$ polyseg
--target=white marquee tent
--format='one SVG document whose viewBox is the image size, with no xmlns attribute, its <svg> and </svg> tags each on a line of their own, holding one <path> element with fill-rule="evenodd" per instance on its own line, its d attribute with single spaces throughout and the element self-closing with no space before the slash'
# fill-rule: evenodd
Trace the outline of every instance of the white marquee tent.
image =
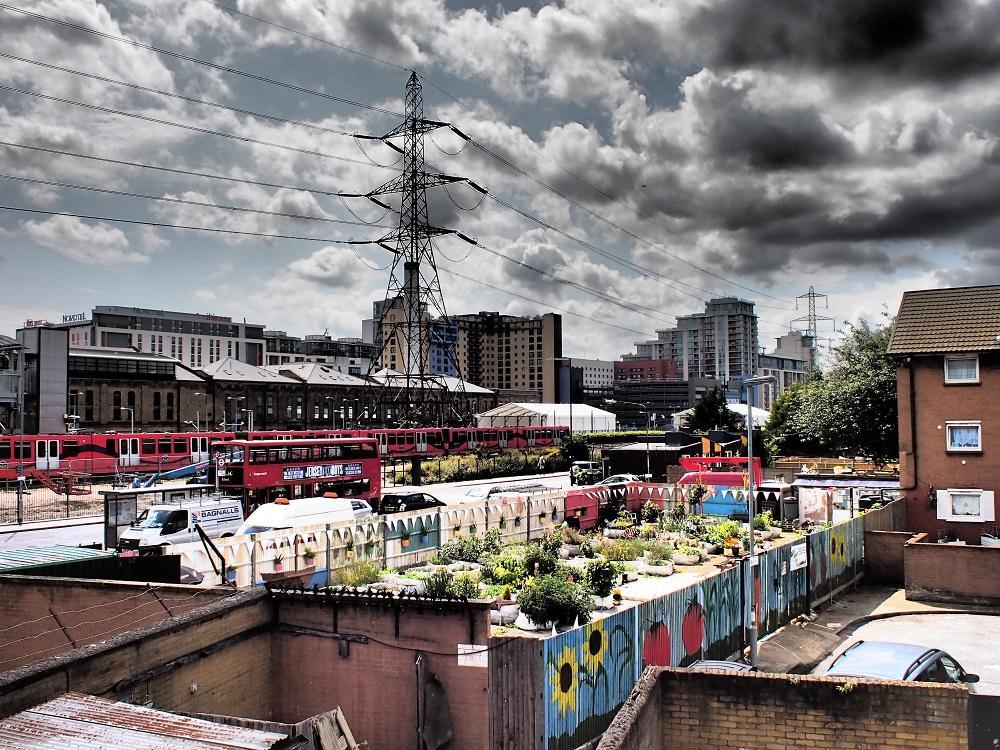
<svg viewBox="0 0 1000 750">
<path fill-rule="evenodd" d="M 614 413 L 583 404 L 531 403 L 508 403 L 478 415 L 478 427 L 499 428 L 522 426 L 570 426 L 571 419 L 573 432 L 595 432 L 612 431 L 616 429 L 616 417 Z"/>
</svg>

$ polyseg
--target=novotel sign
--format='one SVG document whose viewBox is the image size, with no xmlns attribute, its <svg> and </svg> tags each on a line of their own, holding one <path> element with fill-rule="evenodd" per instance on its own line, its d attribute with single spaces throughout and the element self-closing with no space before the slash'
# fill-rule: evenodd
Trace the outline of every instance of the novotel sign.
<svg viewBox="0 0 1000 750">
<path fill-rule="evenodd" d="M 80 322 L 85 321 L 87 317 L 86 313 L 77 313 L 79 314 L 62 315 L 62 323 Z"/>
</svg>

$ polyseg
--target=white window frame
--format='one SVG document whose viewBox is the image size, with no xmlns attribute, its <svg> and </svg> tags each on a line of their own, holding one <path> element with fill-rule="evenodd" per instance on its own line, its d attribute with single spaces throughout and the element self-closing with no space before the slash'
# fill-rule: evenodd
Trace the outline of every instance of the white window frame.
<svg viewBox="0 0 1000 750">
<path fill-rule="evenodd" d="M 975 420 L 962 420 L 960 421 L 946 421 L 945 426 L 946 451 L 950 453 L 956 453 L 967 452 L 978 453 L 982 452 L 983 441 L 982 426 L 981 421 Z M 975 447 L 956 447 L 951 445 L 951 429 L 954 427 L 976 427 L 979 431 L 979 444 Z"/>
<path fill-rule="evenodd" d="M 945 384 L 976 384 L 980 383 L 980 374 L 978 354 L 965 354 L 959 355 L 945 356 L 944 368 Z M 975 375 L 974 379 L 962 379 L 949 377 L 949 361 L 960 360 L 966 360 L 972 358 L 975 362 Z"/>
<path fill-rule="evenodd" d="M 995 497 L 994 492 L 976 488 L 977 489 L 949 489 L 937 491 L 937 516 L 938 520 L 979 523 L 986 522 L 995 522 Z M 976 516 L 965 514 L 955 514 L 953 511 L 952 494 L 978 494 L 980 498 L 980 513 Z"/>
</svg>

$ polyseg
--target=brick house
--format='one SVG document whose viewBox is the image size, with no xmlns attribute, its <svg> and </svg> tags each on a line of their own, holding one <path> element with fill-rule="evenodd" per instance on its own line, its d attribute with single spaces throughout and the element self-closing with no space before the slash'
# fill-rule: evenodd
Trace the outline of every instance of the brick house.
<svg viewBox="0 0 1000 750">
<path fill-rule="evenodd" d="M 1000 489 L 1000 290 L 1000 286 L 973 287 L 911 291 L 904 293 L 887 353 L 896 363 L 900 461 L 900 485 L 906 500 L 910 529 L 929 533 L 933 539 L 948 532 L 971 544 L 979 544 L 981 532 L 996 533 L 995 493 Z"/>
</svg>

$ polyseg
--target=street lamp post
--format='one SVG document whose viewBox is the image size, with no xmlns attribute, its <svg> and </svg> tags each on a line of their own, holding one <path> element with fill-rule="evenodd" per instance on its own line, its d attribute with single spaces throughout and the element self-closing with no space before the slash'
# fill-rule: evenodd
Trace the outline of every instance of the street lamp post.
<svg viewBox="0 0 1000 750">
<path fill-rule="evenodd" d="M 128 411 L 130 415 L 130 433 L 134 434 L 134 408 L 125 406 L 122 406 L 118 409 Z"/>
<path fill-rule="evenodd" d="M 229 401 L 234 401 L 241 402 L 246 400 L 246 396 L 226 396 L 227 403 Z M 235 432 L 239 422 L 239 411 L 234 413 L 233 432 Z"/>
<path fill-rule="evenodd" d="M 748 378 L 743 382 L 747 389 L 747 408 L 746 427 L 747 431 L 748 489 L 747 507 L 748 511 L 749 560 L 750 572 L 746 577 L 748 592 L 746 599 L 750 607 L 748 629 L 751 666 L 756 669 L 758 661 L 757 625 L 756 621 L 757 605 L 753 580 L 754 571 L 757 564 L 757 559 L 753 525 L 755 512 L 755 495 L 756 491 L 753 458 L 753 390 L 756 385 L 770 383 L 775 380 L 774 376 L 767 375 Z"/>
<path fill-rule="evenodd" d="M 636 402 L 632 402 L 613 399 L 604 399 L 604 403 L 610 405 L 619 404 L 635 406 L 643 411 L 646 417 L 647 426 L 646 435 L 646 475 L 647 479 L 651 479 L 650 446 L 650 413 L 647 405 Z"/>
<path fill-rule="evenodd" d="M 196 409 L 196 431 L 201 432 L 200 409 Z M 203 405 L 207 404 L 207 398 L 208 394 L 201 392 L 195 392 L 193 396 L 201 396 Z M 208 412 L 206 407 L 206 429 L 208 426 Z"/>
<path fill-rule="evenodd" d="M 248 414 L 248 432 L 253 432 L 254 428 L 254 414 L 253 410 L 247 409 L 241 409 L 240 412 Z"/>
</svg>

